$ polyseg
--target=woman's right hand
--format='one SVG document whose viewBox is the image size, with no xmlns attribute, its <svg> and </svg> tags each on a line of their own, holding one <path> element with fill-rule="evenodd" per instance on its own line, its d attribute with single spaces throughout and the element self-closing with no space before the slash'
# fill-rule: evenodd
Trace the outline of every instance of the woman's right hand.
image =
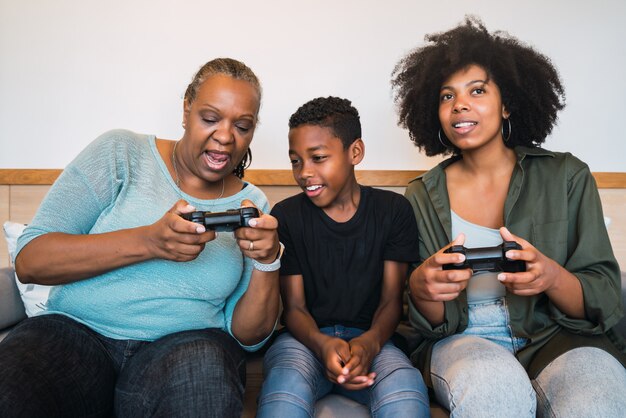
<svg viewBox="0 0 626 418">
<path fill-rule="evenodd" d="M 206 230 L 204 226 L 184 219 L 179 215 L 192 212 L 196 210 L 193 206 L 189 205 L 186 201 L 181 199 L 161 218 L 156 222 L 147 226 L 148 232 L 146 235 L 146 240 L 149 251 L 153 258 L 158 258 L 181 262 L 194 260 L 200 254 L 204 248 L 206 243 L 215 239 L 217 234 L 212 230 Z"/>
<path fill-rule="evenodd" d="M 452 245 L 463 245 L 465 238 L 463 234 L 459 234 L 450 244 L 431 256 L 426 260 L 416 269 L 412 273 L 409 280 L 409 285 L 412 296 L 415 302 L 419 301 L 432 302 L 441 302 L 453 300 L 457 298 L 463 289 L 467 287 L 468 282 L 472 275 L 472 269 L 452 270 L 443 270 L 442 266 L 445 264 L 458 263 L 463 262 L 465 258 L 464 254 L 454 253 L 445 253 L 444 251 Z"/>
</svg>

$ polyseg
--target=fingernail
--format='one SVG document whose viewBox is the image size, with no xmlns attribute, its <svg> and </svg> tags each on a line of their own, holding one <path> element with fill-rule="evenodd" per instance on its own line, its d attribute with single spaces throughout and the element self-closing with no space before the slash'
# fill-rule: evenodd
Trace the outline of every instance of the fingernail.
<svg viewBox="0 0 626 418">
<path fill-rule="evenodd" d="M 343 376 L 339 376 L 337 379 L 337 380 L 339 383 L 343 383 L 345 382 L 345 378 Z"/>
<path fill-rule="evenodd" d="M 206 228 L 202 225 L 198 225 L 196 229 L 196 232 L 200 234 L 205 232 L 206 230 Z"/>
<path fill-rule="evenodd" d="M 193 206 L 188 204 L 185 209 L 189 211 L 194 211 L 197 209 Z"/>
<path fill-rule="evenodd" d="M 255 219 L 250 219 L 248 223 L 248 225 L 253 227 L 257 225 L 257 220 Z"/>
<path fill-rule="evenodd" d="M 498 276 L 497 274 L 497 279 L 502 282 L 503 281 L 505 280 L 506 276 L 503 274 L 499 274 Z"/>
</svg>

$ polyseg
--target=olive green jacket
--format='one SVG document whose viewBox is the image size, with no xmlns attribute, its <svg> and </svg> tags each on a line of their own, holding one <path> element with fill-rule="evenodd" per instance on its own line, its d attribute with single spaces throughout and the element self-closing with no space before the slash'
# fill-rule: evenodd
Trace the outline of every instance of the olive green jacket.
<svg viewBox="0 0 626 418">
<path fill-rule="evenodd" d="M 586 319 L 576 319 L 568 317 L 552 304 L 545 294 L 528 297 L 506 293 L 512 331 L 516 337 L 529 338 L 529 344 L 516 355 L 530 373 L 535 357 L 542 353 L 541 365 L 534 365 L 536 373 L 565 349 L 557 347 L 541 351 L 559 333 L 559 344 L 563 347 L 563 338 L 571 343 L 571 347 L 590 345 L 605 347 L 607 341 L 603 334 L 622 318 L 621 285 L 619 266 L 614 256 L 604 222 L 601 203 L 595 181 L 587 165 L 569 153 L 552 152 L 539 148 L 516 147 L 517 163 L 512 174 L 504 209 L 504 224 L 514 234 L 528 241 L 544 254 L 560 264 L 579 279 L 583 289 Z M 419 260 L 423 261 L 452 241 L 450 207 L 444 168 L 461 157 L 456 156 L 444 161 L 423 175 L 410 182 L 405 194 L 413 206 L 419 230 Z M 463 291 L 456 299 L 445 303 L 445 321 L 434 328 L 409 300 L 409 320 L 415 332 L 409 345 L 412 352 L 411 359 L 423 371 L 430 370 L 430 354 L 432 346 L 438 339 L 463 332 L 468 323 L 467 292 Z M 586 343 L 587 336 L 601 336 L 598 343 Z"/>
</svg>

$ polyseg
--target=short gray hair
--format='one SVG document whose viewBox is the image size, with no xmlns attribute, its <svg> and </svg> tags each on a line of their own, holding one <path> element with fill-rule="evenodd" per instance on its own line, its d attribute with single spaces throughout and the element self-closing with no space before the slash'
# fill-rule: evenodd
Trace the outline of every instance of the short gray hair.
<svg viewBox="0 0 626 418">
<path fill-rule="evenodd" d="M 203 65 L 194 76 L 192 81 L 188 86 L 185 93 L 184 98 L 188 103 L 192 103 L 196 97 L 197 91 L 201 84 L 210 76 L 220 74 L 226 75 L 238 80 L 246 81 L 254 86 L 259 96 L 259 102 L 261 99 L 262 90 L 259 80 L 252 70 L 242 62 L 231 58 L 216 58 Z"/>
</svg>

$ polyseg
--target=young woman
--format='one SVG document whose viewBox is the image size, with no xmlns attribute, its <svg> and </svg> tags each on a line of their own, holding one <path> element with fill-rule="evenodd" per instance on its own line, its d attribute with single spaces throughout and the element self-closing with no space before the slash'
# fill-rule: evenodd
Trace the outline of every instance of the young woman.
<svg viewBox="0 0 626 418">
<path fill-rule="evenodd" d="M 413 206 L 418 223 L 421 261 L 410 276 L 410 321 L 423 336 L 412 356 L 439 400 L 454 416 L 535 416 L 563 416 L 619 416 L 626 409 L 624 356 L 616 350 L 604 334 L 622 317 L 619 270 L 603 222 L 602 209 L 595 182 L 587 166 L 569 153 L 550 152 L 539 147 L 549 134 L 564 103 L 564 91 L 556 69 L 546 57 L 504 32 L 490 34 L 480 22 L 471 18 L 455 29 L 427 37 L 428 44 L 410 53 L 396 67 L 393 78 L 400 123 L 409 130 L 412 141 L 428 155 L 453 154 L 450 158 L 410 184 L 405 194 Z M 451 243 L 469 248 L 497 246 L 504 241 L 516 241 L 522 249 L 506 251 L 506 258 L 525 261 L 525 272 L 474 272 L 469 268 L 444 270 L 443 265 L 462 262 L 465 255 L 443 252 Z"/>
<path fill-rule="evenodd" d="M 0 415 L 36 416 L 181 416 L 241 416 L 245 373 L 244 349 L 257 350 L 273 330 L 279 307 L 277 220 L 266 213 L 250 221 L 250 225 L 231 232 L 215 232 L 180 216 L 194 210 L 216 212 L 253 204 L 263 211 L 270 209 L 266 198 L 258 188 L 241 180 L 258 117 L 262 90 L 256 75 L 243 63 L 230 59 L 216 59 L 205 64 L 197 73 L 185 94 L 183 113 L 184 134 L 178 142 L 121 130 L 107 132 L 86 148 L 62 173 L 17 244 L 16 272 L 23 282 L 54 285 L 44 314 L 22 322 L 0 343 Z"/>
</svg>

